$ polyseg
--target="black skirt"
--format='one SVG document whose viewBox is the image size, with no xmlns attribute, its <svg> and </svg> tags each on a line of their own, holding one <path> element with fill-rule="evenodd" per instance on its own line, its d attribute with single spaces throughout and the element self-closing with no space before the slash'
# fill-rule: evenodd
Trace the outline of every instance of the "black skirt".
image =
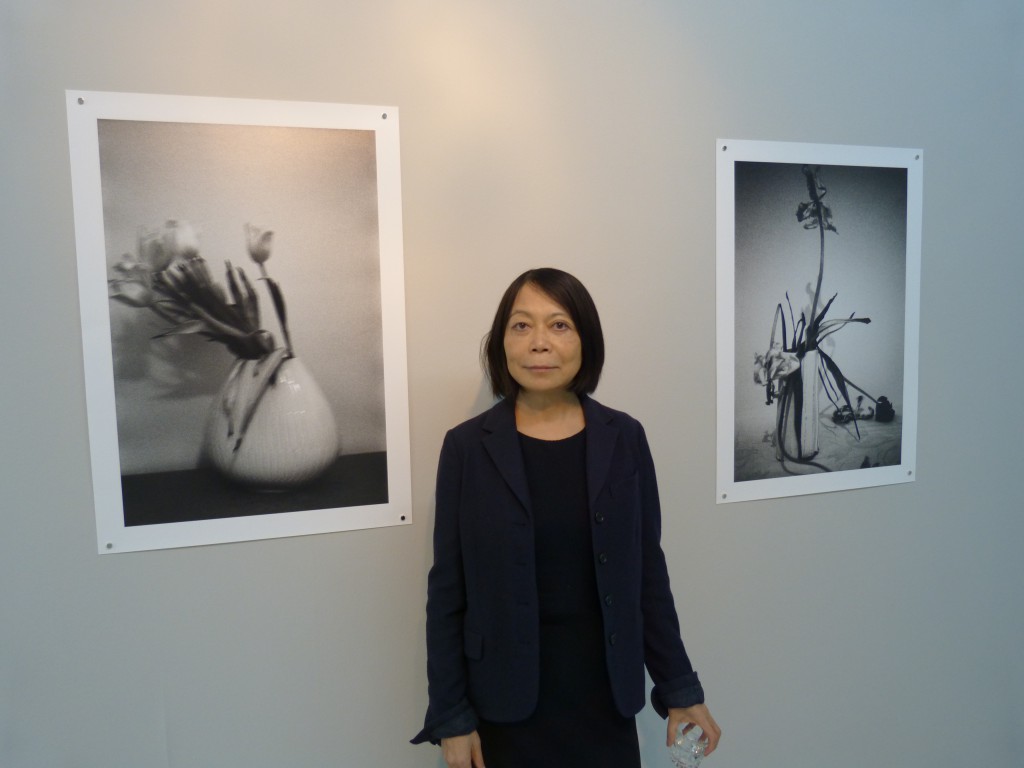
<svg viewBox="0 0 1024 768">
<path fill-rule="evenodd" d="M 585 431 L 565 440 L 545 441 L 521 436 L 534 520 L 538 595 L 540 614 L 540 673 L 538 706 L 529 718 L 515 723 L 481 722 L 479 727 L 485 764 L 490 768 L 639 768 L 640 760 L 635 718 L 620 716 L 614 704 L 606 664 L 602 616 L 596 586 L 587 497 Z"/>
</svg>

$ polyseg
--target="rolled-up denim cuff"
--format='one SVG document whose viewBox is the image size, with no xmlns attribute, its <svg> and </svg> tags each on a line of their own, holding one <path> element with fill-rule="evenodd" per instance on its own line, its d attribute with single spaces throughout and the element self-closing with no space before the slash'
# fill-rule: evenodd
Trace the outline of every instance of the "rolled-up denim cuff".
<svg viewBox="0 0 1024 768">
<path fill-rule="evenodd" d="M 654 709 L 663 718 L 667 718 L 669 708 L 684 708 L 704 703 L 704 692 L 696 672 L 692 672 L 683 676 L 656 686 L 651 690 L 651 702 Z"/>
<path fill-rule="evenodd" d="M 475 710 L 467 699 L 463 699 L 459 704 L 438 716 L 432 717 L 428 715 L 424 728 L 412 739 L 411 743 L 416 744 L 427 742 L 438 745 L 441 739 L 468 734 L 476 730 L 478 723 L 478 718 Z"/>
<path fill-rule="evenodd" d="M 464 735 L 471 733 L 477 729 L 478 723 L 478 718 L 474 711 L 467 709 L 452 719 L 431 730 L 431 740 L 436 743 L 441 739 Z"/>
</svg>

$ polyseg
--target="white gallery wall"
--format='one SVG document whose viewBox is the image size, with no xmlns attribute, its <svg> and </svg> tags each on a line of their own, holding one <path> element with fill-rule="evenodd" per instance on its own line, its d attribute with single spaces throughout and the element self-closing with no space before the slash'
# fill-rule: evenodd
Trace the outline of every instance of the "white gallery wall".
<svg viewBox="0 0 1024 768">
<path fill-rule="evenodd" d="M 594 293 L 607 331 L 608 362 L 597 397 L 645 422 L 658 465 L 665 513 L 664 542 L 687 643 L 724 734 L 716 768 L 852 768 L 856 766 L 1019 765 L 1024 749 L 1024 508 L 1020 495 L 1023 365 L 1018 343 L 1024 247 L 1020 186 L 1024 171 L 1024 8 L 1018 0 L 882 2 L 619 0 L 163 0 L 4 0 L 0 8 L 0 764 L 6 768 L 277 768 L 440 766 L 436 748 L 409 746 L 426 706 L 423 614 L 437 452 L 445 429 L 489 404 L 476 355 L 501 290 L 524 268 L 551 264 L 576 273 Z M 64 89 L 99 90 L 393 105 L 400 107 L 414 525 L 316 536 L 107 556 L 96 555 L 83 380 Z M 721 506 L 715 505 L 715 140 L 719 137 L 924 148 L 925 160 L 917 480 L 897 486 Z M 639 719 L 645 767 L 667 766 L 662 723 L 649 709 Z"/>
</svg>

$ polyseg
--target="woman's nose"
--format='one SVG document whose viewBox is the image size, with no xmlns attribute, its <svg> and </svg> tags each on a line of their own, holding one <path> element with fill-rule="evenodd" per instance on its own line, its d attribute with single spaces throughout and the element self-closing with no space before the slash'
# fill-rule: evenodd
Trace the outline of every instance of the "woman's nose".
<svg viewBox="0 0 1024 768">
<path fill-rule="evenodd" d="M 531 337 L 531 350 L 536 351 L 546 351 L 549 347 L 549 340 L 545 329 L 541 328 L 536 328 Z"/>
</svg>

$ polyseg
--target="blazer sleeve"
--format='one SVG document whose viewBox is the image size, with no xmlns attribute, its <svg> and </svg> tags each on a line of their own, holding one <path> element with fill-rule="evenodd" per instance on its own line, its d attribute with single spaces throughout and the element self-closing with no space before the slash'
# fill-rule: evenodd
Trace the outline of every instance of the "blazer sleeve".
<svg viewBox="0 0 1024 768">
<path fill-rule="evenodd" d="M 681 637 L 678 618 L 670 585 L 665 557 L 661 545 L 661 508 L 654 463 L 643 427 L 637 423 L 638 469 L 640 475 L 642 514 L 642 600 L 645 664 L 655 685 L 651 692 L 652 707 L 664 718 L 669 707 L 687 707 L 704 701 L 704 694 L 696 673 L 693 669 Z"/>
<path fill-rule="evenodd" d="M 440 738 L 473 732 L 477 725 L 477 716 L 467 696 L 466 667 L 463 645 L 463 618 L 466 608 L 466 590 L 460 526 L 460 506 L 463 466 L 455 435 L 451 431 L 445 436 L 438 467 L 435 501 L 435 519 L 433 539 L 434 560 L 428 576 L 426 622 L 428 705 L 423 728 L 412 740 L 414 744 L 430 741 L 436 744 Z"/>
</svg>

